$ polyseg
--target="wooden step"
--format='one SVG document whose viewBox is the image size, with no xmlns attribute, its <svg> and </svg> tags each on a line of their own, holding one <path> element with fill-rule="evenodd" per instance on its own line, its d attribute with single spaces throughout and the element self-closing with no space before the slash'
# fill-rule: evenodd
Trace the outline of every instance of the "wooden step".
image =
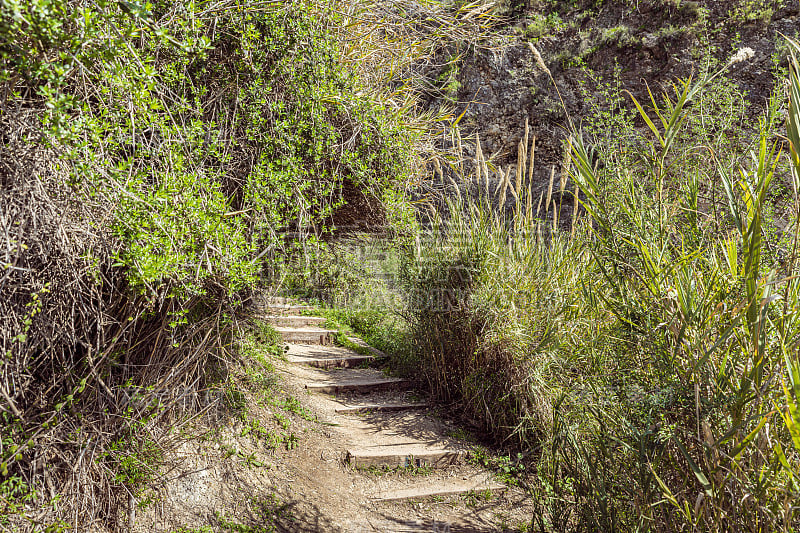
<svg viewBox="0 0 800 533">
<path fill-rule="evenodd" d="M 337 331 L 319 328 L 308 327 L 302 328 L 276 327 L 275 330 L 280 333 L 285 343 L 288 343 L 326 345 L 331 344 Z"/>
<path fill-rule="evenodd" d="M 335 381 L 330 381 L 314 382 L 306 384 L 306 389 L 319 392 L 330 393 L 336 393 L 349 391 L 358 392 L 369 392 L 383 389 L 404 387 L 411 386 L 407 380 L 396 378 L 356 378 L 354 379 L 346 379 Z"/>
<path fill-rule="evenodd" d="M 337 368 L 348 368 L 357 367 L 372 362 L 375 358 L 371 356 L 356 355 L 336 357 L 307 357 L 288 354 L 287 359 L 290 363 L 299 364 L 305 364 L 313 367 L 326 369 Z"/>
<path fill-rule="evenodd" d="M 279 296 L 268 296 L 270 297 L 265 297 L 263 301 L 269 306 L 277 306 L 298 305 L 300 301 L 298 298 L 287 297 Z"/>
<path fill-rule="evenodd" d="M 297 315 L 268 315 L 261 318 L 275 326 L 300 328 L 310 326 L 316 326 L 326 321 L 324 317 L 307 316 Z"/>
<path fill-rule="evenodd" d="M 267 305 L 264 309 L 273 315 L 279 315 L 283 316 L 294 315 L 294 316 L 299 315 L 303 312 L 311 311 L 313 307 L 305 305 Z"/>
<path fill-rule="evenodd" d="M 501 483 L 485 480 L 478 482 L 470 480 L 457 480 L 455 481 L 449 481 L 439 482 L 432 485 L 420 485 L 412 487 L 381 492 L 375 495 L 373 499 L 379 501 L 394 501 L 410 499 L 422 499 L 432 497 L 444 497 L 464 494 L 475 491 L 478 492 L 489 490 L 493 493 L 503 493 L 508 490 L 507 486 Z"/>
<path fill-rule="evenodd" d="M 297 364 L 305 364 L 319 368 L 350 368 L 359 366 L 372 361 L 375 357 L 360 354 L 346 348 L 338 346 L 329 346 L 311 345 L 293 344 L 288 347 L 286 355 L 289 362 Z"/>
<path fill-rule="evenodd" d="M 402 467 L 439 467 L 459 463 L 465 454 L 463 451 L 448 449 L 429 449 L 419 445 L 391 445 L 375 447 L 351 449 L 347 451 L 347 460 L 353 467 L 368 467 L 372 466 L 379 467 L 384 466 L 389 468 Z"/>
<path fill-rule="evenodd" d="M 415 402 L 413 403 L 396 403 L 374 404 L 346 405 L 339 408 L 335 408 L 335 413 L 340 414 L 353 414 L 373 411 L 388 412 L 408 410 L 423 409 L 429 407 L 428 402 Z"/>
</svg>

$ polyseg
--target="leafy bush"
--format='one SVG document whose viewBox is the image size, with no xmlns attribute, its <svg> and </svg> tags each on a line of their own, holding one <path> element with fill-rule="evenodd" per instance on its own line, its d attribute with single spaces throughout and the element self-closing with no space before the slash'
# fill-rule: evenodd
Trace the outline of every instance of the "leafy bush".
<svg viewBox="0 0 800 533">
<path fill-rule="evenodd" d="M 76 530 L 98 521 L 115 521 L 127 499 L 108 498 L 127 485 L 134 496 L 141 478 L 112 446 L 121 442 L 158 442 L 162 408 L 206 402 L 196 389 L 224 375 L 224 362 L 207 360 L 225 351 L 236 306 L 278 258 L 295 252 L 294 242 L 309 240 L 351 220 L 340 215 L 343 205 L 355 198 L 371 208 L 363 211 L 367 224 L 401 215 L 415 132 L 407 128 L 410 109 L 395 102 L 405 96 L 367 83 L 347 53 L 356 51 L 329 27 L 345 25 L 344 14 L 358 12 L 308 0 L 265 4 L 231 2 L 78 2 L 66 0 L 0 3 L 0 219 L 0 316 L 0 390 L 4 420 L 0 426 L 2 475 L 27 480 L 26 496 L 43 505 L 43 470 L 37 466 L 47 457 L 49 479 L 62 499 L 53 516 L 65 516 Z M 3 491 L 0 514 L 12 513 L 18 528 L 28 520 L 19 510 L 20 488 Z M 84 453 L 90 442 L 99 461 Z M 64 475 L 81 463 L 80 476 Z"/>
</svg>

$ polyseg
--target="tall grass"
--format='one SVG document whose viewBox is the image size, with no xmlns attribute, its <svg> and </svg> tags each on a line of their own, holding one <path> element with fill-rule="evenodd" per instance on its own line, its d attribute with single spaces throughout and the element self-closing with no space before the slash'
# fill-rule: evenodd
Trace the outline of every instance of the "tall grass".
<svg viewBox="0 0 800 533">
<path fill-rule="evenodd" d="M 567 160 L 550 184 L 542 213 L 532 212 L 536 198 L 522 182 L 516 189 L 510 214 L 484 186 L 478 196 L 452 203 L 409 255 L 405 278 L 417 366 L 436 398 L 453 403 L 499 441 L 517 444 L 536 467 L 530 489 L 541 509 L 531 524 L 541 531 L 794 531 L 800 522 L 793 501 L 798 497 L 800 428 L 799 295 L 797 272 L 798 170 L 800 84 L 796 59 L 791 75 L 788 133 L 786 139 L 775 130 L 776 117 L 768 113 L 762 120 L 746 158 L 737 158 L 731 147 L 701 145 L 688 125 L 702 118 L 693 103 L 720 71 L 706 79 L 681 81 L 662 95 L 650 93 L 648 103 L 631 99 L 646 130 L 638 132 L 625 147 L 589 146 L 578 130 L 567 139 Z M 551 196 L 568 197 L 571 180 L 579 206 L 569 235 L 558 230 L 557 217 L 564 202 Z M 777 181 L 792 187 L 790 210 L 773 200 Z M 777 209 L 792 225 L 779 235 L 772 221 Z M 522 149 L 516 172 L 527 167 Z M 507 192 L 505 171 L 497 194 Z"/>
<path fill-rule="evenodd" d="M 577 242 L 558 234 L 548 236 L 547 225 L 521 216 L 513 223 L 492 214 L 486 203 L 449 201 L 449 218 L 436 220 L 432 230 L 419 241 L 403 273 L 407 284 L 415 353 L 419 356 L 423 375 L 435 397 L 444 402 L 459 402 L 474 421 L 503 438 L 513 438 L 517 443 L 526 442 L 549 425 L 550 409 L 545 396 L 539 391 L 551 389 L 547 376 L 560 372 L 572 362 L 550 357 L 570 341 L 557 334 L 568 324 L 589 326 L 592 312 L 582 294 L 582 281 L 588 277 L 589 256 L 580 252 Z"/>
</svg>

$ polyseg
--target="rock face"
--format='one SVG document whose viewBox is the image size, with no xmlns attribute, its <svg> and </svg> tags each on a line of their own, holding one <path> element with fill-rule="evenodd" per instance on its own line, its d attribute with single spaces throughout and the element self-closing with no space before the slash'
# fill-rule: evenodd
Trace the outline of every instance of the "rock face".
<svg viewBox="0 0 800 533">
<path fill-rule="evenodd" d="M 487 154 L 495 153 L 509 146 L 515 147 L 519 140 L 527 117 L 533 125 L 539 123 L 542 117 L 538 116 L 543 111 L 540 106 L 543 97 L 549 98 L 547 87 L 550 81 L 546 72 L 536 63 L 534 54 L 527 43 L 513 40 L 497 49 L 480 50 L 465 64 L 461 74 L 461 96 L 470 95 L 471 104 L 464 121 L 465 125 L 473 127 L 480 131 L 483 139 L 483 148 Z M 563 117 L 557 108 L 550 112 Z"/>
<path fill-rule="evenodd" d="M 739 97 L 745 99 L 751 119 L 761 113 L 786 64 L 787 50 L 780 35 L 797 36 L 799 7 L 795 0 L 715 1 L 642 0 L 634 2 L 620 0 L 557 2 L 545 0 L 532 2 L 500 31 L 496 39 L 464 54 L 454 73 L 455 82 L 447 98 L 463 116 L 459 124 L 464 141 L 464 157 L 475 157 L 474 136 L 478 134 L 489 165 L 505 169 L 516 164 L 518 146 L 527 119 L 531 137 L 536 136 L 536 162 L 533 178 L 533 191 L 546 190 L 552 169 L 558 184 L 563 158 L 563 143 L 570 121 L 578 127 L 602 108 L 607 94 L 628 91 L 639 99 L 647 99 L 647 86 L 657 90 L 678 78 L 682 78 L 722 66 L 740 50 L 750 49 L 726 74 L 738 88 Z M 443 101 L 432 99 L 433 108 Z"/>
</svg>

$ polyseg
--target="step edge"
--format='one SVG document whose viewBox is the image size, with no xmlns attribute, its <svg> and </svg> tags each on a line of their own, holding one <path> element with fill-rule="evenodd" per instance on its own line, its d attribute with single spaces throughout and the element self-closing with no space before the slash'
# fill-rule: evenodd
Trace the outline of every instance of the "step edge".
<svg viewBox="0 0 800 533">
<path fill-rule="evenodd" d="M 390 451 L 379 451 L 363 453 L 363 451 L 359 454 L 353 453 L 353 449 L 347 449 L 346 452 L 348 458 L 359 458 L 394 457 L 427 457 L 438 456 L 442 457 L 449 456 L 457 456 L 459 457 L 467 454 L 467 451 L 448 448 L 437 450 L 428 450 L 422 449 L 415 453 L 393 453 Z M 424 446 L 424 444 L 420 444 L 420 446 Z"/>
<path fill-rule="evenodd" d="M 276 332 L 281 333 L 306 333 L 325 334 L 329 334 L 338 333 L 338 330 L 320 328 L 306 327 L 296 328 L 289 326 L 275 326 L 274 328 Z"/>
<path fill-rule="evenodd" d="M 480 484 L 469 487 L 437 489 L 433 489 L 429 491 L 414 495 L 405 495 L 401 493 L 412 489 L 401 489 L 394 492 L 384 492 L 371 497 L 372 501 L 396 501 L 408 499 L 417 499 L 428 498 L 438 496 L 450 496 L 462 494 L 474 491 L 490 490 L 494 492 L 505 492 L 509 490 L 508 486 L 501 483 L 491 482 L 486 484 Z"/>
<path fill-rule="evenodd" d="M 307 388 L 328 387 L 355 386 L 370 386 L 392 384 L 411 383 L 406 380 L 400 379 L 389 379 L 385 380 L 379 380 L 364 382 L 324 382 L 308 383 L 304 386 Z"/>
<path fill-rule="evenodd" d="M 287 359 L 291 362 L 305 363 L 306 362 L 339 362 L 360 361 L 364 361 L 366 360 L 371 361 L 375 358 L 371 356 L 367 356 L 351 357 L 350 356 L 331 358 L 304 358 L 300 356 L 292 355 L 287 355 Z M 293 362 L 292 358 L 295 359 Z"/>
<path fill-rule="evenodd" d="M 340 414 L 353 413 L 362 411 L 383 410 L 403 410 L 422 409 L 430 407 L 429 402 L 411 403 L 383 404 L 350 405 L 334 409 L 335 413 Z"/>
<path fill-rule="evenodd" d="M 281 320 L 310 320 L 316 322 L 323 322 L 327 320 L 326 318 L 309 315 L 262 315 L 258 317 L 266 320 L 274 319 Z"/>
</svg>

